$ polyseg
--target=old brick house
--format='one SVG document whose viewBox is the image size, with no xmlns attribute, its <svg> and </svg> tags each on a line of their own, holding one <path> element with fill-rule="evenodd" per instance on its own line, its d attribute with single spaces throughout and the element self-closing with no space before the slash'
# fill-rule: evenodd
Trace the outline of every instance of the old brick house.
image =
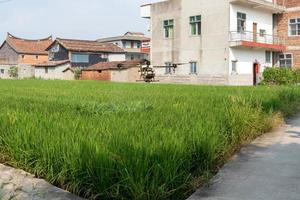
<svg viewBox="0 0 300 200">
<path fill-rule="evenodd" d="M 43 62 L 48 60 L 48 53 L 46 49 L 52 42 L 52 38 L 51 36 L 44 39 L 32 40 L 25 39 L 16 37 L 9 33 L 8 33 L 6 39 L 0 47 L 0 78 L 10 78 L 9 71 L 12 66 L 16 66 L 18 69 L 18 74 L 19 78 L 25 78 L 34 76 L 34 70 L 32 66 L 33 65 L 38 63 Z"/>
<path fill-rule="evenodd" d="M 287 46 L 287 50 L 280 54 L 278 56 L 276 61 L 280 67 L 292 67 L 296 69 L 300 69 L 300 0 L 277 0 L 277 3 L 285 7 L 285 12 L 276 16 L 277 24 L 277 32 L 278 36 L 284 38 L 286 46 Z"/>
<path fill-rule="evenodd" d="M 52 79 L 62 79 L 67 80 L 74 79 L 74 73 L 75 69 L 84 69 L 93 65 L 104 62 L 121 61 L 125 61 L 125 52 L 115 44 L 107 43 L 101 43 L 96 41 L 84 40 L 63 39 L 57 38 L 53 43 L 49 45 L 46 49 L 49 55 L 49 60 L 35 65 L 35 78 Z"/>
<path fill-rule="evenodd" d="M 87 68 L 82 70 L 82 75 L 81 79 L 84 80 L 100 80 L 104 81 L 123 82 L 135 82 L 141 79 L 139 69 L 140 69 L 140 65 L 145 61 L 141 60 L 133 60 L 131 61 L 122 61 L 106 62 L 98 63 Z"/>
</svg>

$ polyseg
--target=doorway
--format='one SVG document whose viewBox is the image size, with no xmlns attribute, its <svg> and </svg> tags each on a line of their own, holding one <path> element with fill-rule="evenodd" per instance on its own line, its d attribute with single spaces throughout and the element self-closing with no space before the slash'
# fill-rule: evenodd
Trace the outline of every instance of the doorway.
<svg viewBox="0 0 300 200">
<path fill-rule="evenodd" d="M 258 82 L 257 80 L 259 72 L 259 63 L 254 63 L 253 66 L 253 85 L 256 86 Z"/>
<path fill-rule="evenodd" d="M 256 42 L 257 42 L 257 23 L 253 23 L 253 41 Z"/>
</svg>

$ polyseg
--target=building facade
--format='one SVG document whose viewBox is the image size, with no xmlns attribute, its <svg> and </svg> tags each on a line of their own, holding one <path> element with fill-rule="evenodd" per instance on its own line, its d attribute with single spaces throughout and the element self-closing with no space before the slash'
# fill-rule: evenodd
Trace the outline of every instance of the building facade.
<svg viewBox="0 0 300 200">
<path fill-rule="evenodd" d="M 142 17 L 150 19 L 151 33 L 151 63 L 156 69 L 157 78 L 160 82 L 198 84 L 246 85 L 252 85 L 258 82 L 262 73 L 266 67 L 272 67 L 276 62 L 275 57 L 285 51 L 285 45 L 283 39 L 276 35 L 276 27 L 274 16 L 284 12 L 284 7 L 277 4 L 271 0 L 227 0 L 217 1 L 195 0 L 170 0 L 141 6 L 141 11 Z"/>
<path fill-rule="evenodd" d="M 49 59 L 45 62 L 40 63 L 35 65 L 35 77 L 45 79 L 57 79 L 70 80 L 75 79 L 75 71 L 84 69 L 89 67 L 98 63 L 116 61 L 125 61 L 125 53 L 122 49 L 117 46 L 113 44 L 107 43 L 101 43 L 96 41 L 84 40 L 79 40 L 63 39 L 57 38 L 53 43 L 49 45 L 46 49 Z"/>
<path fill-rule="evenodd" d="M 18 78 L 28 78 L 34 76 L 34 70 L 33 65 L 38 63 L 43 62 L 48 60 L 48 53 L 45 49 L 52 43 L 52 38 L 51 36 L 44 39 L 32 40 L 25 39 L 16 37 L 9 33 L 8 34 L 6 40 L 2 44 L 0 48 L 0 78 L 12 78 L 9 72 L 12 66 L 18 68 Z"/>
<path fill-rule="evenodd" d="M 278 55 L 278 59 L 277 60 L 278 64 L 277 65 L 281 67 L 292 67 L 296 69 L 300 69 L 300 0 L 277 0 L 278 4 L 285 7 L 285 12 L 276 16 L 276 23 L 278 24 L 277 28 L 277 32 L 280 37 L 284 38 L 287 48 L 283 53 Z"/>
<path fill-rule="evenodd" d="M 146 37 L 143 33 L 135 32 L 128 32 L 124 34 L 125 35 L 114 37 L 104 38 L 97 40 L 100 42 L 108 43 L 112 43 L 123 49 L 126 53 L 126 60 L 140 60 L 145 59 L 149 60 L 150 46 L 150 38 Z"/>
</svg>

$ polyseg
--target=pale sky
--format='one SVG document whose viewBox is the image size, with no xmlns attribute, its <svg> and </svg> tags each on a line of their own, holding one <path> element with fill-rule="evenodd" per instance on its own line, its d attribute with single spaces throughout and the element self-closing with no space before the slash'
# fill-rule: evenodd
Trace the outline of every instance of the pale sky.
<svg viewBox="0 0 300 200">
<path fill-rule="evenodd" d="M 43 38 L 52 35 L 55 37 L 85 39 L 95 39 L 108 36 L 114 36 L 123 34 L 128 31 L 132 31 L 147 32 L 147 20 L 140 18 L 139 6 L 143 4 L 152 2 L 156 0 L 11 0 L 0 4 L 0 39 L 1 43 L 5 39 L 7 31 L 19 37 L 23 37 L 33 39 Z"/>
</svg>

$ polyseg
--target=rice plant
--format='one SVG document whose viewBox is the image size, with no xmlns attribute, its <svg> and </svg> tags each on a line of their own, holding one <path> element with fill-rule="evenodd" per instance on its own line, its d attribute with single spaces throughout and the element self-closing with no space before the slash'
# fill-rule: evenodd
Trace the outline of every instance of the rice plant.
<svg viewBox="0 0 300 200">
<path fill-rule="evenodd" d="M 157 200 L 170 199 L 178 200 L 183 199 L 206 179 L 207 174 L 214 173 L 218 166 L 222 165 L 239 147 L 272 128 L 281 120 L 280 116 L 293 114 L 298 108 L 300 100 L 300 89 L 296 87 L 223 87 L 135 84 L 121 84 L 89 81 L 83 82 L 78 81 L 6 80 L 0 80 L 0 161 L 28 171 L 78 195 L 91 199 Z"/>
</svg>

